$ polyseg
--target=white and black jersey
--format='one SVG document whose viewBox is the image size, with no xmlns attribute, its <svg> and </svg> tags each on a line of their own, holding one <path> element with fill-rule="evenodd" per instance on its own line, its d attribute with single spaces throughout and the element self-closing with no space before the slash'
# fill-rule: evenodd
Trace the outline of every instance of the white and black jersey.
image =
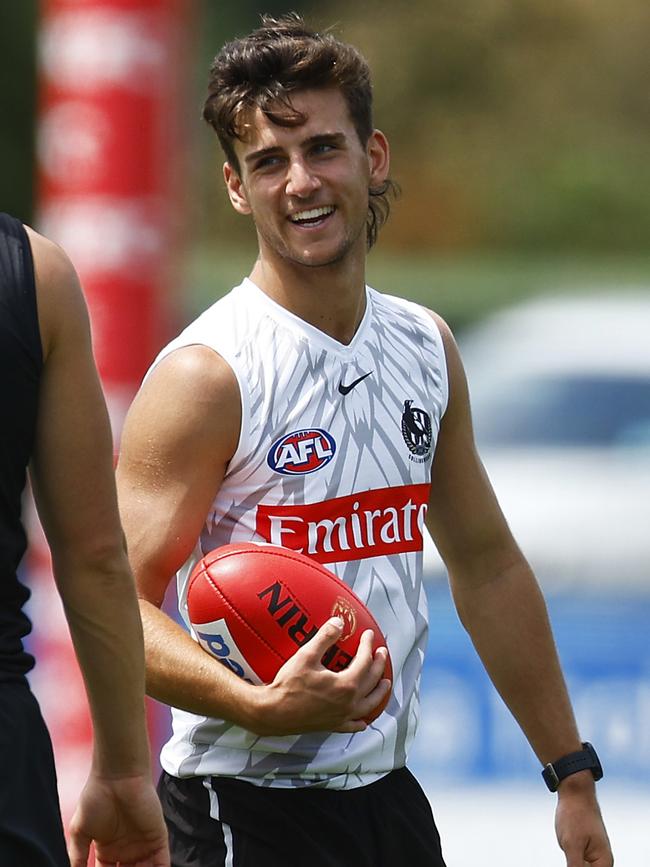
<svg viewBox="0 0 650 867">
<path fill-rule="evenodd" d="M 185 597 L 187 579 L 196 561 L 206 552 L 230 542 L 267 541 L 308 554 L 336 573 L 369 607 L 385 635 L 394 671 L 393 691 L 387 709 L 363 732 L 352 734 L 309 734 L 264 739 L 229 722 L 173 709 L 173 735 L 161 753 L 164 770 L 177 777 L 216 775 L 234 777 L 260 785 L 349 789 L 370 783 L 404 764 L 418 722 L 418 689 L 427 635 L 427 610 L 422 578 L 422 530 L 429 494 L 432 459 L 447 398 L 447 376 L 442 339 L 434 320 L 420 306 L 367 289 L 365 315 L 351 343 L 345 346 L 284 309 L 247 279 L 199 317 L 162 351 L 157 361 L 181 347 L 199 343 L 212 348 L 233 368 L 241 394 L 242 418 L 240 440 L 191 557 L 177 575 L 180 612 L 187 624 Z"/>
</svg>

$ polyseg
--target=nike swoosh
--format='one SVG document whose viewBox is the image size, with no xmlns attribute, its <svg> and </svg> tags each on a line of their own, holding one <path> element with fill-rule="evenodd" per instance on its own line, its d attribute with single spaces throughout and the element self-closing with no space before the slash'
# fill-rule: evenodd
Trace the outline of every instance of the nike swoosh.
<svg viewBox="0 0 650 867">
<path fill-rule="evenodd" d="M 344 385 L 342 381 L 339 382 L 338 389 L 341 395 L 346 395 L 358 385 L 362 381 L 367 377 L 373 373 L 372 369 L 358 378 L 348 385 Z"/>
</svg>

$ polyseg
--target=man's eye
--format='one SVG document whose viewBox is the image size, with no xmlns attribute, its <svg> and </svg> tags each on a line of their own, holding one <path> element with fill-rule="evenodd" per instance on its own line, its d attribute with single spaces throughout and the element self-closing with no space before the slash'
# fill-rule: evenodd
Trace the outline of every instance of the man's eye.
<svg viewBox="0 0 650 867">
<path fill-rule="evenodd" d="M 313 146 L 313 153 L 317 155 L 329 153 L 335 149 L 334 145 L 327 143 L 320 143 Z"/>
<path fill-rule="evenodd" d="M 264 169 L 273 167 L 280 162 L 280 157 L 276 156 L 268 156 L 260 159 L 255 165 L 255 169 Z"/>
</svg>

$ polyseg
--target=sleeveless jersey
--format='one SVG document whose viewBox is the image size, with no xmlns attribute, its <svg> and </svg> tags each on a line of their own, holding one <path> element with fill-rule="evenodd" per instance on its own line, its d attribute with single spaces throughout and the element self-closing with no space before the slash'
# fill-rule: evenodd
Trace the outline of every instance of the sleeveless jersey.
<svg viewBox="0 0 650 867">
<path fill-rule="evenodd" d="M 180 613 L 189 629 L 185 590 L 191 569 L 203 554 L 228 542 L 264 541 L 301 551 L 324 564 L 353 589 L 372 612 L 386 638 L 395 676 L 388 707 L 363 733 L 314 733 L 281 737 L 260 737 L 231 723 L 173 709 L 173 735 L 162 751 L 161 765 L 174 776 L 227 775 L 262 785 L 352 788 L 372 782 L 404 763 L 418 720 L 418 688 L 427 635 L 426 597 L 422 583 L 422 530 L 428 499 L 432 458 L 447 399 L 447 377 L 441 336 L 432 318 L 420 306 L 366 289 L 366 313 L 351 343 L 345 346 L 281 307 L 247 279 L 211 307 L 164 349 L 155 363 L 178 348 L 194 344 L 210 346 L 232 367 L 240 388 L 242 412 L 240 439 L 192 556 L 176 576 Z M 236 664 L 237 649 L 225 631 L 220 638 Z"/>
<path fill-rule="evenodd" d="M 16 572 L 26 548 L 26 536 L 21 520 L 21 500 L 26 481 L 26 470 L 33 446 L 37 415 L 38 391 L 42 365 L 42 353 L 37 311 L 33 261 L 28 237 L 21 223 L 8 215 L 0 214 L 0 393 L 3 409 L 0 427 L 0 681 L 20 680 L 33 665 L 33 658 L 23 650 L 22 639 L 30 630 L 30 624 L 22 609 L 30 593 L 18 580 Z"/>
</svg>

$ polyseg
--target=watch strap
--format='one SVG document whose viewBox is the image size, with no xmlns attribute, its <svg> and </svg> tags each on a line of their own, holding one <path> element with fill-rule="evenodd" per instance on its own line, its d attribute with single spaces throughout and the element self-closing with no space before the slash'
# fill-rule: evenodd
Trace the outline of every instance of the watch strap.
<svg viewBox="0 0 650 867">
<path fill-rule="evenodd" d="M 585 770 L 591 770 L 594 780 L 599 780 L 603 775 L 602 766 L 592 745 L 587 742 L 583 742 L 581 750 L 569 754 L 545 766 L 542 772 L 543 779 L 551 792 L 556 792 L 560 782 L 567 777 L 575 773 Z"/>
</svg>

